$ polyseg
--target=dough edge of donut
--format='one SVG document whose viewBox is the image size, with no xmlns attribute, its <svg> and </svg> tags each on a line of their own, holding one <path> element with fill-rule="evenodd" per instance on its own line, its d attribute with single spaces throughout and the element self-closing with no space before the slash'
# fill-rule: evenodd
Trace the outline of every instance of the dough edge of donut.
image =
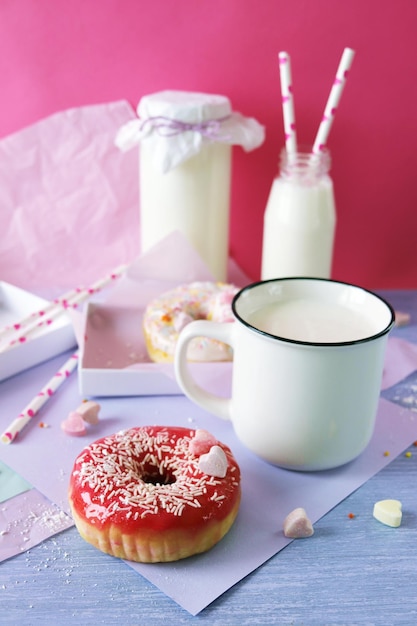
<svg viewBox="0 0 417 626">
<path fill-rule="evenodd" d="M 162 533 L 158 530 L 148 529 L 130 533 L 124 533 L 115 525 L 111 523 L 107 529 L 96 529 L 79 515 L 73 507 L 70 494 L 69 501 L 73 519 L 80 536 L 87 542 L 102 552 L 121 559 L 143 563 L 173 562 L 209 551 L 213 547 L 222 540 L 232 527 L 238 514 L 241 498 L 241 490 L 240 485 L 235 504 L 226 517 L 220 520 L 209 520 L 199 527 L 194 529 L 184 528 L 169 529 Z"/>
</svg>

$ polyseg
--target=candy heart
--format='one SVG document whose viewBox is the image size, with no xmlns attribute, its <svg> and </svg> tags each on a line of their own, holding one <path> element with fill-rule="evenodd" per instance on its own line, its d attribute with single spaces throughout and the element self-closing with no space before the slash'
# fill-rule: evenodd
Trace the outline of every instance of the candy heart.
<svg viewBox="0 0 417 626">
<path fill-rule="evenodd" d="M 285 536 L 291 538 L 303 538 L 312 536 L 314 533 L 313 527 L 304 509 L 300 507 L 294 510 L 285 518 L 283 526 Z"/>
<path fill-rule="evenodd" d="M 181 311 L 175 316 L 173 324 L 174 328 L 175 328 L 176 332 L 180 333 L 182 329 L 194 320 L 191 316 L 186 313 Z"/>
<path fill-rule="evenodd" d="M 396 527 L 400 526 L 402 518 L 402 505 L 400 501 L 392 499 L 387 499 L 375 503 L 373 511 L 373 515 L 376 519 L 382 523 L 391 527 Z"/>
<path fill-rule="evenodd" d="M 84 421 L 90 424 L 97 424 L 99 420 L 98 415 L 101 407 L 98 403 L 91 401 L 86 401 L 81 404 L 75 411 L 82 417 Z"/>
<path fill-rule="evenodd" d="M 210 433 L 203 429 L 197 429 L 195 432 L 195 435 L 191 440 L 189 444 L 189 449 L 192 454 L 199 456 L 205 453 L 209 452 L 210 448 L 216 444 L 217 442 L 216 438 Z"/>
<path fill-rule="evenodd" d="M 201 471 L 210 476 L 224 478 L 226 475 L 228 463 L 226 455 L 222 448 L 217 445 L 215 445 L 210 448 L 209 452 L 200 456 L 198 466 Z"/>
<path fill-rule="evenodd" d="M 395 324 L 398 328 L 398 326 L 403 326 L 407 325 L 410 321 L 410 314 L 398 311 L 395 311 Z"/>
<path fill-rule="evenodd" d="M 85 434 L 86 430 L 84 421 L 81 415 L 76 412 L 70 412 L 67 419 L 62 422 L 61 425 L 62 430 L 67 434 L 71 436 L 81 436 Z"/>
</svg>

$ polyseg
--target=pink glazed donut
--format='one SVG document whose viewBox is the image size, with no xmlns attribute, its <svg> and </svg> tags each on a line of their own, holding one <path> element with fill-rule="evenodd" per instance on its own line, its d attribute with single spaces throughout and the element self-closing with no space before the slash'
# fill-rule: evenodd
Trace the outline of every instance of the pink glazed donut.
<svg viewBox="0 0 417 626">
<path fill-rule="evenodd" d="M 239 466 L 228 446 L 217 440 L 208 432 L 179 427 L 155 426 L 144 426 L 131 428 L 93 442 L 82 451 L 75 461 L 69 484 L 69 502 L 76 527 L 83 538 L 100 550 L 116 557 L 139 562 L 162 562 L 175 561 L 209 550 L 225 536 L 233 524 L 239 509 L 241 495 Z"/>
</svg>

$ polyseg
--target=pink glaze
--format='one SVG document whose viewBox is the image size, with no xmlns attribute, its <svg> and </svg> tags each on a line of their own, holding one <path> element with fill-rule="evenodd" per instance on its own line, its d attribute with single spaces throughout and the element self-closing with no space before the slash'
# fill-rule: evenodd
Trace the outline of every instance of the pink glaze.
<svg viewBox="0 0 417 626">
<path fill-rule="evenodd" d="M 115 526 L 123 533 L 141 533 L 180 529 L 197 530 L 210 520 L 225 520 L 240 500 L 240 469 L 229 448 L 223 443 L 216 441 L 216 447 L 220 448 L 226 459 L 226 472 L 223 478 L 206 475 L 198 466 L 199 457 L 190 450 L 190 442 L 195 436 L 195 431 L 179 427 L 148 426 L 132 428 L 98 440 L 84 449 L 75 462 L 70 481 L 69 498 L 72 509 L 86 522 L 98 530 Z"/>
</svg>

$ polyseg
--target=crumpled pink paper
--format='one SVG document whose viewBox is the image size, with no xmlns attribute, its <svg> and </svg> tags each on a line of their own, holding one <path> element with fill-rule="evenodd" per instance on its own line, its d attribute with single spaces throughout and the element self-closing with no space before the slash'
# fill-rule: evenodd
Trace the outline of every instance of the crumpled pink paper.
<svg viewBox="0 0 417 626">
<path fill-rule="evenodd" d="M 57 113 L 5 138 L 0 141 L 0 279 L 33 291 L 50 287 L 63 290 L 91 283 L 114 267 L 133 259 L 139 252 L 138 161 L 137 150 L 124 155 L 114 144 L 116 134 L 121 125 L 134 118 L 136 114 L 127 102 L 121 101 L 70 109 Z"/>
</svg>

